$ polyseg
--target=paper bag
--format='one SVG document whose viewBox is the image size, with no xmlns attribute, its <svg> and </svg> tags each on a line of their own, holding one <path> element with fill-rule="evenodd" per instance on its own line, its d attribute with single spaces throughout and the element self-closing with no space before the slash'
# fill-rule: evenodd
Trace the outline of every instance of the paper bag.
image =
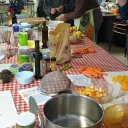
<svg viewBox="0 0 128 128">
<path fill-rule="evenodd" d="M 70 61 L 71 55 L 70 48 L 69 33 L 70 25 L 65 23 L 62 23 L 58 24 L 55 30 L 50 32 L 49 33 L 49 38 L 51 43 L 50 50 L 50 57 L 56 57 L 56 60 L 57 64 L 62 64 L 66 62 Z"/>
</svg>

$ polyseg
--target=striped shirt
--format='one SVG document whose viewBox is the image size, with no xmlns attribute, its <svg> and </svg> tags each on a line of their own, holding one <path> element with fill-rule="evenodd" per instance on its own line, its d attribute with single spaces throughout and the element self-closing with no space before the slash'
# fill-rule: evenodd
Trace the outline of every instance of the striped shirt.
<svg viewBox="0 0 128 128">
<path fill-rule="evenodd" d="M 64 6 L 64 12 L 62 13 L 68 13 L 74 10 L 75 5 L 75 1 L 73 0 L 44 0 L 44 10 L 47 15 L 50 15 L 50 12 L 52 8 L 56 8 L 62 6 Z"/>
</svg>

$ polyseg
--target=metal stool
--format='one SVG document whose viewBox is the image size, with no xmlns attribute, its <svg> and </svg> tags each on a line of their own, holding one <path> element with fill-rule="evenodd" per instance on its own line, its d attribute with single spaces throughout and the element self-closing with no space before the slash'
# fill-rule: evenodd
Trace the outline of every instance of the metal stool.
<svg viewBox="0 0 128 128">
<path fill-rule="evenodd" d="M 109 51 L 111 51 L 111 47 L 114 41 L 114 35 L 116 39 L 115 40 L 120 37 L 121 38 L 125 38 L 124 41 L 125 39 L 125 43 L 126 45 L 126 36 L 128 29 L 128 24 L 126 23 L 114 23 L 113 31 L 110 39 L 109 46 Z M 126 58 L 126 53 L 127 49 L 125 45 L 125 50 L 124 49 L 125 56 Z"/>
<path fill-rule="evenodd" d="M 37 11 L 33 10 L 31 11 L 32 17 L 37 17 Z"/>
<path fill-rule="evenodd" d="M 30 4 L 30 7 L 31 15 L 33 15 L 32 10 L 33 12 L 35 3 L 33 2 L 27 2 L 27 6 L 28 8 Z"/>
</svg>

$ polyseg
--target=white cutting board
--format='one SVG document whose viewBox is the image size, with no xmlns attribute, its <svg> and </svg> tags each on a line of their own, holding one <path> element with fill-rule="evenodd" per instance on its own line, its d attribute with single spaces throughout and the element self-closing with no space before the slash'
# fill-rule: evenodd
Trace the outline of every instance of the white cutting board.
<svg viewBox="0 0 128 128">
<path fill-rule="evenodd" d="M 108 76 L 104 76 L 104 77 L 108 83 L 114 84 L 112 81 L 112 77 L 114 77 L 120 75 L 127 75 L 128 77 L 128 71 L 122 71 L 120 72 L 105 72 L 109 75 Z"/>
<path fill-rule="evenodd" d="M 112 84 L 114 91 L 113 89 L 112 96 L 115 98 L 120 97 L 128 94 L 128 92 L 126 91 L 121 91 L 121 84 L 117 82 L 118 83 L 113 83 L 112 81 L 112 77 L 115 77 L 119 75 L 127 75 L 128 77 L 128 71 L 123 71 L 119 72 L 105 72 L 109 75 L 108 76 L 104 76 L 104 77 L 108 83 Z"/>
</svg>

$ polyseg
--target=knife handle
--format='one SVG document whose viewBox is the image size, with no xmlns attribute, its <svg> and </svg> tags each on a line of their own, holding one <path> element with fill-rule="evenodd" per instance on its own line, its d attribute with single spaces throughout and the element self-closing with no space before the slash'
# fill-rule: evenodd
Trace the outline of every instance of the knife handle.
<svg viewBox="0 0 128 128">
<path fill-rule="evenodd" d="M 39 127 L 44 128 L 44 123 L 41 113 L 39 111 L 38 116 Z"/>
</svg>

